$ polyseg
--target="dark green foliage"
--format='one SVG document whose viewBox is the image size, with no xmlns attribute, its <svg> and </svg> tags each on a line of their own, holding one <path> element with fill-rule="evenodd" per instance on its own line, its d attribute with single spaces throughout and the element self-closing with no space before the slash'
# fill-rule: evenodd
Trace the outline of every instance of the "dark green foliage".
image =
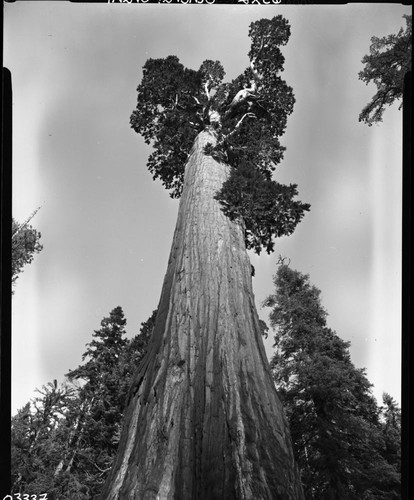
<svg viewBox="0 0 414 500">
<path fill-rule="evenodd" d="M 273 238 L 291 234 L 304 215 L 305 211 L 310 209 L 309 205 L 293 199 L 297 194 L 297 186 L 292 184 L 288 186 L 280 184 L 273 180 L 268 180 L 262 172 L 243 162 L 237 169 L 233 169 L 230 176 L 216 196 L 223 208 L 223 212 L 232 220 L 240 219 L 244 222 L 246 242 L 246 247 L 260 254 L 262 247 L 270 254 L 274 246 Z"/>
<path fill-rule="evenodd" d="M 269 328 L 266 323 L 266 322 L 260 319 L 259 318 L 260 327 L 262 335 L 267 339 L 268 337 Z"/>
<path fill-rule="evenodd" d="M 276 292 L 265 300 L 265 305 L 273 308 L 270 314 L 271 326 L 276 329 L 274 348 L 275 352 L 271 364 L 276 384 L 283 401 L 290 425 L 292 438 L 305 492 L 307 499 L 390 499 L 399 497 L 400 482 L 399 469 L 387 454 L 385 430 L 380 418 L 381 413 L 371 392 L 371 385 L 367 379 L 364 370 L 355 368 L 350 359 L 349 344 L 338 337 L 326 324 L 327 314 L 320 302 L 320 291 L 309 283 L 309 277 L 291 269 L 284 264 L 279 267 L 274 280 Z M 390 438 L 394 445 L 399 448 L 399 440 Z"/>
<path fill-rule="evenodd" d="M 92 341 L 87 345 L 87 349 L 82 357 L 83 362 L 87 358 L 87 363 L 82 364 L 74 370 L 69 371 L 67 376 L 70 381 L 81 380 L 85 382 L 80 391 L 82 395 L 89 393 L 98 396 L 104 390 L 105 402 L 112 406 L 122 407 L 122 403 L 119 399 L 123 397 L 119 392 L 120 377 L 118 372 L 121 358 L 129 341 L 125 337 L 125 329 L 126 321 L 121 307 L 116 307 L 110 314 L 110 316 L 105 318 L 101 321 L 101 328 L 94 332 Z"/>
<path fill-rule="evenodd" d="M 65 428 L 65 415 L 71 410 L 77 399 L 75 389 L 65 384 L 59 387 L 55 381 L 42 387 L 37 397 L 33 400 L 32 405 L 28 402 L 12 419 L 12 445 L 11 449 L 12 467 L 12 493 L 40 494 L 48 492 L 50 498 L 69 498 L 58 494 L 60 491 L 59 486 L 54 479 L 54 471 L 65 450 L 64 440 Z M 73 499 L 79 498 L 73 495 Z"/>
<path fill-rule="evenodd" d="M 219 61 L 205 60 L 200 67 L 199 72 L 201 76 L 201 82 L 204 88 L 204 94 L 202 98 L 205 103 L 209 100 L 212 91 L 216 91 L 221 83 L 225 75 L 225 72 L 223 67 Z"/>
<path fill-rule="evenodd" d="M 32 494 L 48 493 L 48 498 L 59 500 L 91 500 L 98 495 L 111 465 L 119 442 L 120 428 L 131 378 L 143 356 L 151 334 L 156 312 L 141 326 L 140 333 L 128 341 L 125 337 L 126 321 L 121 307 L 116 307 L 101 323 L 101 328 L 95 332 L 83 356 L 84 363 L 68 373 L 68 379 L 77 384 L 58 386 L 56 380 L 39 390 L 39 396 L 17 413 L 12 422 L 12 444 L 13 492 Z"/>
<path fill-rule="evenodd" d="M 159 177 L 167 189 L 171 189 L 173 198 L 181 195 L 185 161 L 197 134 L 202 128 L 202 110 L 196 99 L 201 97 L 202 73 L 184 68 L 176 56 L 169 56 L 164 59 L 150 59 L 144 64 L 142 81 L 138 87 L 138 104 L 130 119 L 131 126 L 136 132 L 141 134 L 147 144 L 152 144 L 154 151 L 149 157 L 147 165 L 155 180 Z"/>
<path fill-rule="evenodd" d="M 370 126 L 374 123 L 382 121 L 382 117 L 386 106 L 393 104 L 395 100 L 399 100 L 403 98 L 404 82 L 404 77 L 407 72 L 411 71 L 412 49 L 412 15 L 404 15 L 405 20 L 407 25 L 405 31 L 402 27 L 398 33 L 379 38 L 375 36 L 371 38 L 370 54 L 364 56 L 362 62 L 365 66 L 363 70 L 359 73 L 359 78 L 367 84 L 373 82 L 377 87 L 377 92 L 369 103 L 364 108 L 359 116 L 359 121 L 363 121 Z"/>
<path fill-rule="evenodd" d="M 383 395 L 383 405 L 381 409 L 381 414 L 383 425 L 383 433 L 385 444 L 385 450 L 384 455 L 386 458 L 388 463 L 392 464 L 399 473 L 401 473 L 401 411 L 394 399 L 389 394 L 385 393 Z"/>
<path fill-rule="evenodd" d="M 228 217 L 244 219 L 248 248 L 253 248 L 259 253 L 262 246 L 269 252 L 273 249 L 272 238 L 291 233 L 310 206 L 293 200 L 297 193 L 296 185 L 284 186 L 272 181 L 272 173 L 283 157 L 284 148 L 278 140 L 285 130 L 288 116 L 292 113 L 295 100 L 292 90 L 278 74 L 283 70 L 284 58 L 279 47 L 286 44 L 290 36 L 290 27 L 287 20 L 279 15 L 271 19 L 263 19 L 250 24 L 251 48 L 249 52 L 250 66 L 230 83 L 222 82 L 225 72 L 219 61 L 204 60 L 197 72 L 183 67 L 176 56 L 169 56 L 164 59 L 149 59 L 144 66 L 142 80 L 138 88 L 138 104 L 131 116 L 131 126 L 136 132 L 141 134 L 147 144 L 152 144 L 154 151 L 149 157 L 147 166 L 155 178 L 160 178 L 173 197 L 180 197 L 186 160 L 196 137 L 202 130 L 209 129 L 216 137 L 216 144 L 208 146 L 204 152 L 232 166 L 232 174 L 218 196 Z M 245 199 L 250 197 L 251 202 L 246 204 Z M 248 192 L 254 185 L 254 193 Z M 263 206 L 267 215 L 261 213 Z"/>
<path fill-rule="evenodd" d="M 35 253 L 39 253 L 43 248 L 39 241 L 41 237 L 41 233 L 37 231 L 28 223 L 37 211 L 37 209 L 28 220 L 21 224 L 12 219 L 12 253 L 11 257 L 12 273 L 12 284 L 14 285 L 19 275 L 22 271 L 24 266 L 31 263 L 33 260 Z"/>
<path fill-rule="evenodd" d="M 87 361 L 76 369 L 69 372 L 67 376 L 70 381 L 78 380 L 84 382 L 79 391 L 81 410 L 70 445 L 70 453 L 66 458 L 65 468 L 75 474 L 88 489 L 91 498 L 99 493 L 101 487 L 111 466 L 118 444 L 122 416 L 125 404 L 125 399 L 129 386 L 129 374 L 135 369 L 130 364 L 132 360 L 132 353 L 130 347 L 134 340 L 129 342 L 125 337 L 125 329 L 126 321 L 121 307 L 117 307 L 111 311 L 110 315 L 102 320 L 100 329 L 94 332 L 93 339 L 88 345 L 82 359 Z"/>
</svg>

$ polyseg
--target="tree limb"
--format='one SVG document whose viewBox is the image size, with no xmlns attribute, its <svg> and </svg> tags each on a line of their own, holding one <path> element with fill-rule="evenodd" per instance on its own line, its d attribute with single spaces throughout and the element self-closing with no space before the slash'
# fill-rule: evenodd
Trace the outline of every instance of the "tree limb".
<svg viewBox="0 0 414 500">
<path fill-rule="evenodd" d="M 97 470 L 103 474 L 107 472 L 111 469 L 111 466 L 108 467 L 104 469 L 101 469 L 94 461 L 94 466 L 95 466 Z"/>
<path fill-rule="evenodd" d="M 24 222 L 17 227 L 12 235 L 12 239 L 14 239 L 17 234 L 23 229 L 27 226 L 30 221 L 36 214 L 40 209 L 42 207 L 38 207 Z"/>
<path fill-rule="evenodd" d="M 257 118 L 255 114 L 251 112 L 247 112 L 249 113 L 245 113 L 242 117 L 237 123 L 234 128 L 226 137 L 228 137 L 232 135 L 240 128 L 241 124 L 246 117 L 255 118 Z"/>
</svg>

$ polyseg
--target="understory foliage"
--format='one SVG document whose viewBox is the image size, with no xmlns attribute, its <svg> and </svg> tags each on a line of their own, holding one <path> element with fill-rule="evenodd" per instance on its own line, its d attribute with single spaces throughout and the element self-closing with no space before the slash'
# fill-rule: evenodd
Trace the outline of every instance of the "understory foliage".
<svg viewBox="0 0 414 500">
<path fill-rule="evenodd" d="M 357 369 L 351 361 L 349 350 L 350 343 L 342 340 L 326 324 L 327 314 L 320 302 L 320 290 L 310 284 L 309 277 L 282 264 L 274 277 L 275 292 L 266 299 L 264 305 L 271 308 L 270 319 L 271 325 L 275 330 L 275 351 L 271 361 L 271 367 L 277 387 L 287 414 L 297 462 L 301 472 L 302 482 L 307 499 L 328 499 L 359 500 L 400 498 L 401 448 L 400 440 L 401 424 L 400 412 L 394 400 L 388 395 L 384 395 L 384 407 L 379 408 L 371 392 L 371 386 L 363 369 Z"/>
<path fill-rule="evenodd" d="M 29 264 L 33 261 L 35 253 L 39 253 L 44 247 L 40 243 L 41 234 L 29 224 L 30 220 L 32 219 L 39 209 L 37 209 L 25 222 L 19 223 L 14 219 L 12 219 L 12 248 L 11 255 L 12 277 L 12 285 L 15 285 L 20 273 L 22 272 L 25 265 Z"/>
<path fill-rule="evenodd" d="M 126 321 L 121 307 L 116 307 L 101 323 L 101 328 L 95 332 L 83 356 L 83 363 L 68 373 L 66 381 L 59 386 L 56 380 L 40 389 L 36 398 L 24 406 L 12 419 L 12 493 L 39 494 L 47 492 L 50 500 L 91 500 L 98 495 L 112 463 L 119 440 L 121 422 L 131 377 L 144 354 L 154 323 L 156 310 L 141 327 L 140 332 L 131 339 L 124 338 Z"/>
<path fill-rule="evenodd" d="M 370 53 L 363 57 L 362 62 L 365 66 L 363 70 L 359 72 L 359 77 L 365 84 L 374 83 L 377 88 L 377 92 L 370 101 L 363 109 L 359 116 L 359 121 L 363 121 L 370 126 L 374 123 L 381 122 L 386 106 L 392 105 L 397 100 L 402 100 L 404 88 L 404 78 L 407 72 L 411 71 L 412 61 L 412 15 L 404 15 L 406 26 L 405 31 L 402 27 L 397 34 L 393 34 L 380 38 L 375 36 L 371 38 Z M 402 101 L 399 108 L 400 110 L 403 104 Z"/>
<path fill-rule="evenodd" d="M 284 186 L 272 179 L 273 172 L 283 158 L 284 148 L 278 141 L 285 131 L 288 116 L 292 113 L 295 100 L 292 90 L 280 76 L 285 61 L 280 47 L 286 45 L 290 36 L 290 26 L 286 19 L 279 15 L 271 19 L 264 19 L 251 23 L 249 33 L 251 44 L 249 54 L 250 66 L 231 82 L 222 82 L 226 72 L 219 61 L 205 60 L 197 71 L 185 68 L 176 56 L 171 55 L 163 59 L 150 59 L 145 63 L 141 82 L 138 87 L 138 103 L 130 118 L 131 127 L 154 149 L 149 157 L 147 165 L 154 179 L 159 178 L 174 198 L 181 195 L 185 164 L 196 137 L 202 130 L 209 130 L 215 137 L 215 144 L 207 145 L 205 153 L 231 166 L 230 178 L 217 195 L 225 214 L 235 219 L 244 220 L 247 246 L 259 253 L 263 246 L 270 253 L 273 248 L 272 238 L 291 233 L 310 206 L 293 199 L 297 194 L 297 185 Z"/>
</svg>

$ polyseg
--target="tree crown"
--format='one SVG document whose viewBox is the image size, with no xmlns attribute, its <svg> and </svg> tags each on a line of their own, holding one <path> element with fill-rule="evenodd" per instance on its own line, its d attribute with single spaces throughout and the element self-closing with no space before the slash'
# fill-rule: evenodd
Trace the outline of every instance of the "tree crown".
<svg viewBox="0 0 414 500">
<path fill-rule="evenodd" d="M 290 36 L 290 27 L 287 20 L 279 15 L 271 19 L 264 19 L 251 23 L 249 31 L 251 46 L 249 53 L 250 66 L 231 82 L 222 82 L 226 72 L 219 61 L 205 60 L 198 70 L 186 69 L 177 57 L 171 55 L 163 59 L 150 59 L 144 64 L 142 80 L 138 87 L 138 103 L 130 118 L 131 127 L 155 150 L 149 156 L 147 165 L 154 179 L 160 178 L 173 197 L 179 197 L 182 189 L 185 164 L 196 136 L 203 130 L 208 129 L 216 136 L 215 145 L 209 144 L 204 152 L 231 166 L 231 174 L 227 184 L 216 194 L 224 211 L 230 218 L 244 220 L 247 246 L 259 253 L 263 246 L 269 253 L 273 248 L 272 237 L 290 234 L 309 208 L 308 204 L 292 200 L 297 194 L 296 185 L 284 186 L 271 179 L 276 166 L 282 159 L 285 148 L 279 143 L 279 137 L 284 134 L 288 115 L 292 113 L 295 100 L 292 90 L 280 76 L 285 59 L 279 47 L 286 44 Z M 258 182 L 253 196 L 249 191 L 252 186 L 252 178 Z M 260 213 L 265 204 L 266 216 Z"/>
</svg>

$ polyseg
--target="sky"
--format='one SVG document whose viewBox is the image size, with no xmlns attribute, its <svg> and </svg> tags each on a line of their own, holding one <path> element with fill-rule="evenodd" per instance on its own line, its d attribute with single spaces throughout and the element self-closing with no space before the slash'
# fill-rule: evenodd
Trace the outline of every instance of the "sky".
<svg viewBox="0 0 414 500">
<path fill-rule="evenodd" d="M 136 104 L 136 91 L 146 59 L 177 55 L 186 68 L 198 69 L 204 59 L 221 60 L 230 81 L 248 67 L 249 23 L 281 14 L 291 23 L 292 36 L 283 51 L 286 59 L 283 77 L 293 89 L 297 101 L 281 143 L 287 147 L 284 159 L 274 174 L 279 183 L 298 183 L 299 199 L 312 206 L 292 236 L 277 239 L 274 254 L 250 255 L 256 272 L 252 282 L 259 316 L 267 322 L 269 311 L 260 305 L 274 289 L 273 282 L 279 254 L 290 259 L 290 267 L 310 276 L 310 282 L 321 290 L 321 301 L 328 313 L 328 324 L 341 338 L 351 342 L 351 358 L 356 367 L 365 369 L 379 403 L 384 390 L 401 403 L 401 250 L 402 114 L 397 104 L 386 110 L 382 124 L 370 127 L 357 121 L 359 113 L 376 91 L 373 85 L 367 86 L 357 78 L 372 37 L 397 33 L 412 8 L 398 4 L 298 5 L 249 5 L 76 4 L 65 2 L 18 2 L 4 4 L 4 65 L 12 72 L 13 98 L 13 217 L 22 223 L 37 207 L 42 207 L 30 223 L 41 233 L 42 251 L 18 278 L 12 305 L 12 413 L 35 396 L 34 390 L 54 379 L 63 382 L 65 373 L 79 365 L 87 343 L 111 310 L 121 305 L 127 319 L 127 337 L 132 337 L 157 307 L 172 241 L 178 205 L 145 168 L 150 149 L 130 127 L 129 118 Z M 272 351 L 272 333 L 265 344 L 269 356 Z"/>
</svg>

